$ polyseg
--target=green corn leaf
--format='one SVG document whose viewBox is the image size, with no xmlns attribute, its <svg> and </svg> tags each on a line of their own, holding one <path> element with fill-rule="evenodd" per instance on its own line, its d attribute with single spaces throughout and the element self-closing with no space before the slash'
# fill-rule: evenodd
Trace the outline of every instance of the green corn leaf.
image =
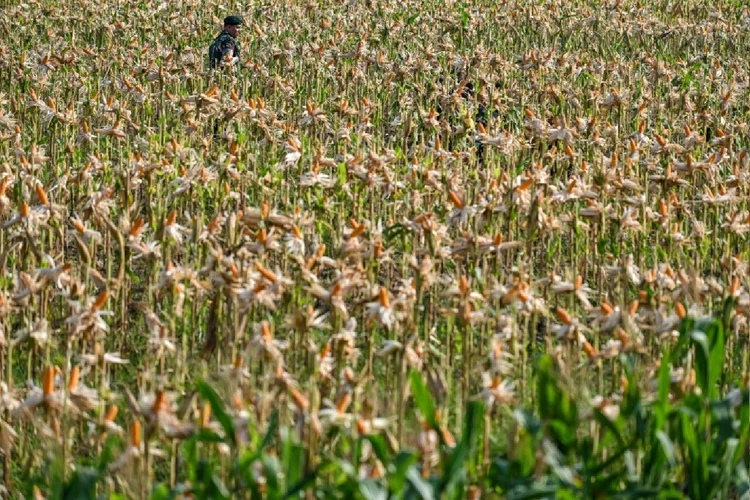
<svg viewBox="0 0 750 500">
<path fill-rule="evenodd" d="M 365 479 L 359 483 L 359 491 L 365 500 L 388 500 L 388 494 L 386 490 L 376 482 L 371 479 Z"/>
<path fill-rule="evenodd" d="M 318 474 L 321 469 L 322 468 L 318 467 L 308 473 L 303 477 L 287 491 L 284 497 L 285 499 L 289 499 L 297 497 L 301 492 L 305 491 L 314 485 L 317 479 Z"/>
<path fill-rule="evenodd" d="M 474 449 L 478 434 L 481 428 L 481 421 L 483 413 L 483 404 L 479 401 L 470 401 L 467 405 L 465 418 L 466 418 L 462 439 L 450 456 L 446 464 L 444 473 L 440 483 L 439 489 L 442 494 L 452 483 L 461 480 L 465 474 L 465 464 L 467 459 Z"/>
<path fill-rule="evenodd" d="M 414 466 L 410 466 L 406 474 L 406 477 L 410 485 L 422 500 L 432 500 L 436 498 L 431 484 L 425 480 Z"/>
<path fill-rule="evenodd" d="M 709 397 L 713 399 L 719 396 L 718 390 L 718 384 L 720 381 L 724 366 L 725 342 L 725 332 L 721 321 L 717 319 L 713 323 L 711 331 L 713 334 L 710 338 L 710 368 L 709 389 L 710 387 Z"/>
<path fill-rule="evenodd" d="M 224 442 L 224 438 L 212 431 L 204 428 L 199 430 L 193 437 L 199 442 L 210 443 L 220 443 Z"/>
<path fill-rule="evenodd" d="M 92 499 L 96 498 L 95 493 L 97 484 L 101 477 L 97 470 L 88 468 L 77 468 L 72 476 L 64 486 L 62 498 L 66 500 Z"/>
<path fill-rule="evenodd" d="M 656 428 L 661 429 L 665 423 L 667 414 L 669 410 L 669 394 L 671 382 L 670 373 L 670 353 L 668 349 L 666 349 L 662 357 L 659 373 L 659 383 L 658 402 L 656 406 Z"/>
<path fill-rule="evenodd" d="M 261 443 L 257 451 L 258 454 L 265 450 L 271 443 L 277 431 L 278 427 L 279 420 L 278 409 L 274 409 L 269 420 L 268 427 Z"/>
<path fill-rule="evenodd" d="M 173 498 L 174 496 L 173 492 L 170 491 L 168 486 L 164 484 L 158 484 L 154 489 L 151 495 L 151 500 L 168 500 Z M 110 496 L 110 500 L 125 500 L 125 496 L 112 495 L 114 496 Z"/>
<path fill-rule="evenodd" d="M 439 427 L 435 419 L 436 417 L 436 408 L 432 397 L 418 372 L 412 371 L 410 375 L 411 385 L 411 390 L 418 408 L 423 417 L 433 429 L 438 430 Z"/>
<path fill-rule="evenodd" d="M 554 499 L 560 490 L 559 486 L 553 485 L 548 486 L 535 486 L 531 488 L 522 488 L 517 491 L 508 492 L 507 500 L 525 500 L 548 499 Z"/>
<path fill-rule="evenodd" d="M 365 439 L 371 443 L 374 452 L 376 456 L 386 467 L 389 465 L 390 461 L 389 453 L 387 444 L 383 436 L 379 435 L 371 435 L 373 434 L 365 436 Z"/>
<path fill-rule="evenodd" d="M 284 443 L 284 452 L 283 456 L 284 468 L 284 479 L 286 485 L 290 485 L 295 484 L 301 481 L 304 472 L 306 451 L 304 447 L 299 444 L 294 442 L 291 438 L 287 437 Z"/>
<path fill-rule="evenodd" d="M 656 437 L 659 442 L 668 462 L 673 468 L 676 464 L 676 453 L 673 442 L 671 440 L 663 431 L 660 430 L 656 432 Z"/>
<path fill-rule="evenodd" d="M 105 472 L 112 461 L 113 461 L 115 449 L 120 440 L 116 435 L 113 435 L 108 437 L 104 444 L 104 445 L 97 464 L 97 469 L 100 474 Z"/>
<path fill-rule="evenodd" d="M 593 413 L 595 419 L 602 427 L 606 429 L 614 436 L 618 443 L 620 447 L 625 447 L 625 442 L 622 436 L 621 430 L 615 421 L 611 420 L 603 414 L 599 408 L 594 408 Z"/>
<path fill-rule="evenodd" d="M 202 397 L 208 401 L 211 407 L 212 412 L 215 416 L 225 433 L 225 437 L 232 445 L 236 445 L 236 438 L 232 419 L 225 410 L 224 405 L 217 393 L 215 391 L 207 382 L 200 380 L 197 385 L 198 390 Z"/>
<path fill-rule="evenodd" d="M 418 459 L 418 455 L 415 453 L 401 451 L 394 459 L 390 466 L 391 472 L 388 477 L 389 485 L 391 491 L 397 492 L 402 490 L 407 480 L 411 468 L 413 468 Z"/>
<path fill-rule="evenodd" d="M 341 163 L 338 165 L 337 172 L 337 178 L 339 186 L 342 186 L 346 184 L 347 178 L 347 168 L 345 163 Z"/>
<path fill-rule="evenodd" d="M 278 458 L 264 453 L 261 458 L 264 469 L 264 475 L 266 479 L 266 486 L 267 490 L 271 496 L 279 496 L 282 490 L 279 482 L 280 470 Z"/>
<path fill-rule="evenodd" d="M 698 330 L 693 330 L 689 335 L 695 346 L 696 357 L 695 361 L 696 379 L 698 385 L 706 396 L 709 394 L 709 382 L 710 378 L 709 369 L 709 364 L 710 354 L 707 334 L 702 331 Z"/>
</svg>

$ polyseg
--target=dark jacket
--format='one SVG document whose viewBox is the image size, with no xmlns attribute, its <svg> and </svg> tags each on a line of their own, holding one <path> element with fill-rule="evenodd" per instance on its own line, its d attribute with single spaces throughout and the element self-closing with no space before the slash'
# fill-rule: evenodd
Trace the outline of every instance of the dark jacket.
<svg viewBox="0 0 750 500">
<path fill-rule="evenodd" d="M 222 31 L 209 47 L 209 61 L 211 68 L 216 68 L 228 53 L 231 57 L 240 57 L 240 48 L 237 42 L 230 34 L 225 31 Z"/>
</svg>

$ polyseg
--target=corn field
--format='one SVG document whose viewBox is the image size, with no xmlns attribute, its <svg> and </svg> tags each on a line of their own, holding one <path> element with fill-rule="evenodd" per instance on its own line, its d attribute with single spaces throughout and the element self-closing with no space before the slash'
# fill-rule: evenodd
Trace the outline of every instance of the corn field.
<svg viewBox="0 0 750 500">
<path fill-rule="evenodd" d="M 178 0 L 0 0 L 0 410 L 1 496 L 10 498 L 495 499 L 750 499 L 749 393 L 750 232 L 750 7 L 737 0 L 516 0 L 214 1 Z M 207 49 L 228 15 L 241 15 L 240 60 L 210 70 Z"/>
</svg>

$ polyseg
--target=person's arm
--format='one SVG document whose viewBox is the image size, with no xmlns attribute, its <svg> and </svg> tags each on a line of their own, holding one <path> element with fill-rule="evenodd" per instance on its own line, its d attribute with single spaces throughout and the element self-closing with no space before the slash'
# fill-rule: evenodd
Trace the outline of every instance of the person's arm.
<svg viewBox="0 0 750 500">
<path fill-rule="evenodd" d="M 234 41 L 229 38 L 223 42 L 221 47 L 222 53 L 222 59 L 224 62 L 227 58 L 227 54 L 232 61 L 232 63 L 236 63 L 238 59 L 235 55 L 236 52 L 238 52 L 236 44 Z"/>
</svg>

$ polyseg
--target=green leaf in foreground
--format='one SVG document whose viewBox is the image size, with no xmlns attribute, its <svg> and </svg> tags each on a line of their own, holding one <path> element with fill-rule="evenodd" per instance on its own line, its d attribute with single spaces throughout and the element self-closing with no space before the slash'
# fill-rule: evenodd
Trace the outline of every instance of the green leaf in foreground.
<svg viewBox="0 0 750 500">
<path fill-rule="evenodd" d="M 412 393 L 421 414 L 433 429 L 438 430 L 439 427 L 436 421 L 436 408 L 432 397 L 418 372 L 412 371 L 410 375 Z"/>
<path fill-rule="evenodd" d="M 232 445 L 236 445 L 236 438 L 232 419 L 226 411 L 223 403 L 216 392 L 209 384 L 202 380 L 197 383 L 198 390 L 202 397 L 208 401 L 211 407 L 212 412 L 218 421 L 225 433 L 225 438 L 229 440 Z"/>
</svg>

